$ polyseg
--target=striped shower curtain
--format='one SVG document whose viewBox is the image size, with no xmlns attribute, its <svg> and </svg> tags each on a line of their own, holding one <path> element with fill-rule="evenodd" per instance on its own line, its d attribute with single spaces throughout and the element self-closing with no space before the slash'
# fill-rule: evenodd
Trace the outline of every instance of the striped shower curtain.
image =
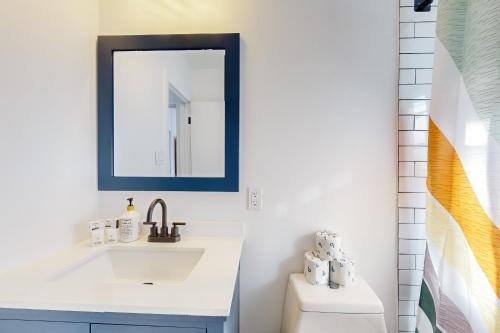
<svg viewBox="0 0 500 333">
<path fill-rule="evenodd" d="M 431 114 L 429 128 L 429 151 L 427 211 L 427 247 L 417 322 L 417 332 L 423 333 L 432 332 L 500 332 L 500 228 L 500 0 L 439 0 Z"/>
</svg>

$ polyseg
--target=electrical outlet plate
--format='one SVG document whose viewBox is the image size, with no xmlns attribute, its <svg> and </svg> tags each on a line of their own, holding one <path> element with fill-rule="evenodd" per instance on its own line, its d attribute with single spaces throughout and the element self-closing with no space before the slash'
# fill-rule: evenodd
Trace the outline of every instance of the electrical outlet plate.
<svg viewBox="0 0 500 333">
<path fill-rule="evenodd" d="M 250 210 L 258 211 L 262 209 L 262 188 L 250 187 L 252 188 L 248 188 L 247 195 L 247 209 Z"/>
</svg>

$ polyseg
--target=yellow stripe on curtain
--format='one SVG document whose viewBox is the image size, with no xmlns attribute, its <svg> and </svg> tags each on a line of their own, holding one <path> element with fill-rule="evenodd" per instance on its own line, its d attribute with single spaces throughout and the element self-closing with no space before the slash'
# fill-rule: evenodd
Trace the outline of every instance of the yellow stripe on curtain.
<svg viewBox="0 0 500 333">
<path fill-rule="evenodd" d="M 430 118 L 429 125 L 429 158 L 427 186 L 433 196 L 449 213 L 459 225 L 479 265 L 484 272 L 497 296 L 500 298 L 500 231 L 483 210 L 467 177 L 459 157 L 454 148 Z"/>
<path fill-rule="evenodd" d="M 456 307 L 470 318 L 478 314 L 481 318 L 481 323 L 488 327 L 488 332 L 494 332 L 498 314 L 496 308 L 497 297 L 495 292 L 491 287 L 487 278 L 469 247 L 460 227 L 444 208 L 440 205 L 432 195 L 427 194 L 427 217 L 426 230 L 429 253 L 432 259 L 432 264 L 439 268 L 439 276 L 446 276 L 446 283 L 440 286 L 442 292 L 453 301 Z M 466 299 L 462 298 L 464 289 L 456 287 L 460 285 L 462 280 L 471 297 Z M 479 329 L 477 320 L 471 320 L 474 329 Z"/>
</svg>

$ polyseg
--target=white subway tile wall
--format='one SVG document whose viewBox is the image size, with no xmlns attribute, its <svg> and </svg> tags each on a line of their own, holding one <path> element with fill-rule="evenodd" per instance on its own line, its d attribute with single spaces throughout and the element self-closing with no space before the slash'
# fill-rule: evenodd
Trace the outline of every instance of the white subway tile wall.
<svg viewBox="0 0 500 333">
<path fill-rule="evenodd" d="M 426 214 L 425 209 L 415 209 L 414 214 L 414 223 L 416 223 L 425 224 L 426 220 Z"/>
<path fill-rule="evenodd" d="M 417 130 L 427 131 L 428 129 L 428 123 L 429 119 L 428 116 L 415 116 L 414 121 L 414 129 Z"/>
<path fill-rule="evenodd" d="M 414 176 L 415 172 L 415 163 L 413 162 L 399 162 L 399 176 Z"/>
<path fill-rule="evenodd" d="M 401 224 L 399 230 L 399 237 L 405 239 L 409 238 L 413 239 L 417 238 L 426 240 L 425 239 L 425 224 L 419 224 L 413 223 L 415 224 Z"/>
<path fill-rule="evenodd" d="M 415 314 L 415 305 L 414 301 L 400 301 L 399 304 L 399 315 L 409 315 L 411 316 Z"/>
<path fill-rule="evenodd" d="M 398 222 L 401 223 L 414 223 L 415 219 L 415 209 L 413 208 L 399 208 L 398 213 Z"/>
<path fill-rule="evenodd" d="M 400 146 L 399 149 L 399 161 L 403 161 L 426 162 L 427 160 L 427 147 L 415 146 Z"/>
<path fill-rule="evenodd" d="M 432 85 L 428 84 L 423 85 L 417 84 L 413 84 L 409 85 L 399 85 L 399 96 L 401 99 L 418 100 L 426 100 L 430 99 L 431 95 Z"/>
<path fill-rule="evenodd" d="M 400 269 L 415 269 L 416 265 L 416 259 L 415 255 L 399 255 L 398 258 L 398 265 Z"/>
<path fill-rule="evenodd" d="M 416 271 L 420 273 L 416 274 L 414 270 L 406 270 L 402 269 L 400 270 L 399 271 L 399 282 L 405 285 L 411 285 L 420 286 L 423 276 L 423 271 Z"/>
<path fill-rule="evenodd" d="M 415 24 L 413 23 L 400 23 L 400 38 L 409 37 L 415 37 Z"/>
<path fill-rule="evenodd" d="M 416 317 L 414 316 L 399 316 L 399 326 L 401 331 L 402 329 L 404 333 L 405 332 L 412 331 L 412 327 L 414 329 L 416 325 Z"/>
<path fill-rule="evenodd" d="M 415 266 L 417 270 L 423 270 L 424 266 L 424 255 L 415 255 Z"/>
<path fill-rule="evenodd" d="M 433 54 L 429 54 L 423 53 L 425 54 L 400 54 L 400 68 L 432 68 L 433 66 L 434 59 Z"/>
<path fill-rule="evenodd" d="M 414 6 L 414 0 L 400 0 L 400 7 L 409 7 Z"/>
<path fill-rule="evenodd" d="M 415 162 L 414 168 L 416 177 L 427 177 L 427 162 Z"/>
<path fill-rule="evenodd" d="M 399 208 L 420 208 L 424 209 L 426 204 L 426 194 L 424 193 L 398 193 L 398 204 Z"/>
<path fill-rule="evenodd" d="M 420 291 L 420 286 L 411 286 L 399 284 L 399 299 L 403 301 L 417 301 L 418 303 Z M 400 332 L 408 332 L 404 330 L 403 330 L 400 330 Z M 409 331 L 414 332 L 414 330 L 409 330 Z"/>
<path fill-rule="evenodd" d="M 402 193 L 410 193 L 414 192 L 421 193 L 425 193 L 426 191 L 426 180 L 425 178 L 417 177 L 399 177 L 399 192 Z"/>
<path fill-rule="evenodd" d="M 414 34 L 415 32 L 415 37 L 435 37 L 436 27 L 436 23 L 434 22 L 423 22 L 419 23 L 415 23 L 413 28 Z"/>
<path fill-rule="evenodd" d="M 400 53 L 434 53 L 435 47 L 434 38 L 401 38 L 400 41 Z"/>
<path fill-rule="evenodd" d="M 399 105 L 399 186 L 398 202 L 399 244 L 398 269 L 399 285 L 399 332 L 415 332 L 417 309 L 424 264 L 424 257 L 426 245 L 425 236 L 425 215 L 427 164 L 427 147 L 430 100 L 432 91 L 432 71 L 434 59 L 437 4 L 437 0 L 433 3 L 431 12 L 425 13 L 414 13 L 414 0 L 400 0 L 400 37 Z"/>
<path fill-rule="evenodd" d="M 401 69 L 399 73 L 399 83 L 402 84 L 415 84 L 416 82 L 416 70 L 414 69 Z"/>
<path fill-rule="evenodd" d="M 407 131 L 400 130 L 399 133 L 399 145 L 402 146 L 426 146 L 427 144 L 428 136 L 428 132 L 426 131 L 413 131 L 405 130 Z"/>
<path fill-rule="evenodd" d="M 432 69 L 417 69 L 416 72 L 416 77 L 415 77 L 417 85 L 418 84 L 431 84 L 432 82 Z"/>
<path fill-rule="evenodd" d="M 399 130 L 413 130 L 415 126 L 414 121 L 415 121 L 415 117 L 411 116 L 399 116 L 399 126 L 398 124 Z"/>
<path fill-rule="evenodd" d="M 428 100 L 400 100 L 399 103 L 399 114 L 402 115 L 428 115 L 430 106 L 430 101 Z"/>
<path fill-rule="evenodd" d="M 405 254 L 409 255 L 414 254 L 419 254 L 423 255 L 425 254 L 426 244 L 426 240 L 404 239 L 400 238 L 399 243 L 399 254 Z"/>
<path fill-rule="evenodd" d="M 413 5 L 410 7 L 400 7 L 400 22 L 412 23 L 413 22 L 429 22 L 436 21 L 436 18 L 437 8 L 433 6 L 430 12 L 415 12 L 414 9 Z"/>
</svg>

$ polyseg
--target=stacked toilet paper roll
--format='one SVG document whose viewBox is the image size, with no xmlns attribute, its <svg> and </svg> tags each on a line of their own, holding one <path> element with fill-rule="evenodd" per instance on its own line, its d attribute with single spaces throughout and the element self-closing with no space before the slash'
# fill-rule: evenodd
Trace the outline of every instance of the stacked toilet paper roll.
<svg viewBox="0 0 500 333">
<path fill-rule="evenodd" d="M 340 259 L 335 259 L 330 262 L 330 268 L 329 277 L 330 281 L 337 285 L 345 287 L 351 285 L 355 280 L 355 264 L 353 260 L 349 258 L 345 257 Z"/>
<path fill-rule="evenodd" d="M 321 260 L 317 251 L 309 251 L 304 254 L 304 274 L 307 280 L 310 284 L 317 285 L 321 285 L 328 284 L 329 280 L 329 261 Z"/>
<path fill-rule="evenodd" d="M 355 281 L 355 262 L 344 253 L 342 245 L 342 239 L 338 234 L 327 231 L 318 231 L 314 236 L 316 250 L 304 253 L 304 274 L 308 282 L 314 285 L 320 285 L 329 284 L 336 287 L 339 286 L 343 287 L 348 286 Z"/>
<path fill-rule="evenodd" d="M 318 252 L 321 259 L 329 261 L 342 258 L 342 238 L 337 234 L 332 232 L 326 231 L 320 231 L 315 234 L 315 238 L 316 248 Z"/>
</svg>

